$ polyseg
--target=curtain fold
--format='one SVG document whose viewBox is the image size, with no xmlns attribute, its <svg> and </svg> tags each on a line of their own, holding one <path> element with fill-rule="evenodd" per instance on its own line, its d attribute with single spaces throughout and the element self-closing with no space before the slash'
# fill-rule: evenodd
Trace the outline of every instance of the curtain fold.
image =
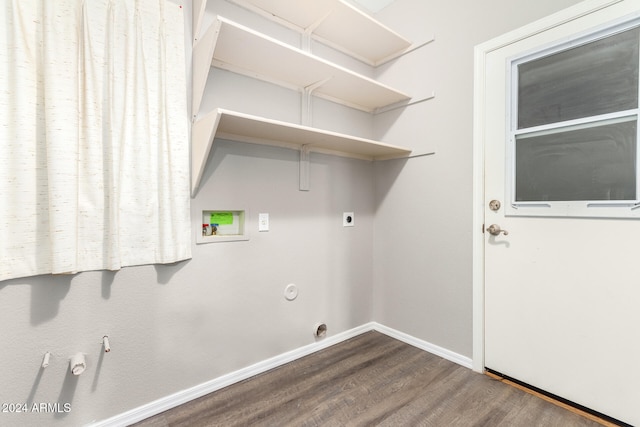
<svg viewBox="0 0 640 427">
<path fill-rule="evenodd" d="M 4 77 L 0 81 L 0 113 L 2 118 L 0 156 L 0 280 L 49 273 L 57 274 L 100 269 L 116 270 L 124 266 L 181 261 L 191 257 L 191 237 L 189 217 L 189 157 L 183 17 L 181 5 L 165 0 L 10 0 L 1 5 L 0 60 Z"/>
</svg>

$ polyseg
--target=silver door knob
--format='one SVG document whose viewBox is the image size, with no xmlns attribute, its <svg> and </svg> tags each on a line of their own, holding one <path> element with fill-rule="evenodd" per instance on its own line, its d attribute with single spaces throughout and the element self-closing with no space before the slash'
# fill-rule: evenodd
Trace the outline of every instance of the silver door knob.
<svg viewBox="0 0 640 427">
<path fill-rule="evenodd" d="M 499 225 L 495 224 L 491 224 L 487 229 L 488 232 L 492 235 L 497 236 L 501 234 L 507 235 L 509 234 L 507 230 L 505 230 L 501 229 Z"/>
</svg>

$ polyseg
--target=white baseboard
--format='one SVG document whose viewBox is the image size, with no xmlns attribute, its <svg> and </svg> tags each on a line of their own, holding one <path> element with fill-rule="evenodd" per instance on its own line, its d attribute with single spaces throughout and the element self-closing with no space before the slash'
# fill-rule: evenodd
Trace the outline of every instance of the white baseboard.
<svg viewBox="0 0 640 427">
<path fill-rule="evenodd" d="M 256 375 L 288 363 L 369 331 L 374 330 L 441 357 L 471 369 L 472 363 L 470 359 L 440 347 L 418 339 L 375 322 L 371 322 L 347 331 L 331 336 L 312 344 L 304 346 L 263 361 L 196 386 L 170 395 L 105 420 L 90 424 L 91 427 L 118 427 L 135 423 L 200 397 Z"/>
<path fill-rule="evenodd" d="M 372 324 L 372 329 L 396 339 L 433 354 L 460 365 L 467 368 L 472 369 L 472 359 L 441 347 L 416 338 L 412 336 L 388 327 L 374 322 Z"/>
<path fill-rule="evenodd" d="M 119 427 L 129 425 L 140 421 L 230 385 L 280 366 L 361 334 L 373 330 L 373 323 L 368 323 L 350 330 L 328 337 L 319 341 L 279 355 L 239 370 L 230 373 L 185 390 L 175 393 L 113 417 L 90 425 L 94 427 Z"/>
</svg>

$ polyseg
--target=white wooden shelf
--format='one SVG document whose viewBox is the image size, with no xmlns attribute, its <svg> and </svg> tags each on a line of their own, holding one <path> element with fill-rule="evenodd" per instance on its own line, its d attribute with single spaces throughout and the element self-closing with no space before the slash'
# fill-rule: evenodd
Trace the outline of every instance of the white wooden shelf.
<svg viewBox="0 0 640 427">
<path fill-rule="evenodd" d="M 411 48 L 411 42 L 358 9 L 342 0 L 234 0 L 237 4 L 275 20 L 302 33 L 306 33 L 323 43 L 346 53 L 370 65 L 375 66 L 399 55 Z"/>
<path fill-rule="evenodd" d="M 202 22 L 204 16 L 207 3 L 207 0 L 192 0 L 192 34 L 195 40 L 199 36 Z"/>
<path fill-rule="evenodd" d="M 349 157 L 353 157 L 370 160 L 383 160 L 410 156 L 411 150 L 406 148 L 380 142 L 339 133 L 240 113 L 222 109 L 216 109 L 193 123 L 192 130 L 192 195 L 194 196 L 199 186 L 215 138 L 283 147 L 301 150 L 319 152 Z"/>
<path fill-rule="evenodd" d="M 313 95 L 368 112 L 372 112 L 379 108 L 409 100 L 410 96 L 352 71 L 221 17 L 217 17 L 214 23 L 196 43 L 193 49 L 193 112 L 194 118 L 198 114 L 210 67 L 214 66 L 299 90 L 313 87 Z"/>
<path fill-rule="evenodd" d="M 343 0 L 232 0 L 239 4 L 302 33 L 305 49 L 300 49 L 219 16 L 203 33 L 199 30 L 206 7 L 207 0 L 194 0 L 194 34 L 199 35 L 193 45 L 193 62 L 192 189 L 192 197 L 197 193 L 215 138 L 290 148 L 300 151 L 300 190 L 308 190 L 309 152 L 316 152 L 372 160 L 379 160 L 407 157 L 412 153 L 409 149 L 372 140 L 222 109 L 203 114 L 199 112 L 211 66 L 276 84 L 302 92 L 306 104 L 312 95 L 367 112 L 374 112 L 408 103 L 412 97 L 404 93 L 309 53 L 310 37 L 374 66 L 401 54 L 411 48 L 411 43 Z M 304 118 L 310 112 L 303 108 Z"/>
</svg>

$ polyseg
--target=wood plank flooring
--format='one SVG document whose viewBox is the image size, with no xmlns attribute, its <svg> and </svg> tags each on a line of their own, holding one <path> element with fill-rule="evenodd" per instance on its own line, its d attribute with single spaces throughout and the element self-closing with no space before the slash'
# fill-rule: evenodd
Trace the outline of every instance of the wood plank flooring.
<svg viewBox="0 0 640 427">
<path fill-rule="evenodd" d="M 377 332 L 369 332 L 278 368 L 220 390 L 138 423 L 136 427 L 269 426 L 497 426 L 519 427 L 554 426 L 563 427 L 596 426 L 600 424 L 511 386 L 453 363 Z"/>
</svg>

